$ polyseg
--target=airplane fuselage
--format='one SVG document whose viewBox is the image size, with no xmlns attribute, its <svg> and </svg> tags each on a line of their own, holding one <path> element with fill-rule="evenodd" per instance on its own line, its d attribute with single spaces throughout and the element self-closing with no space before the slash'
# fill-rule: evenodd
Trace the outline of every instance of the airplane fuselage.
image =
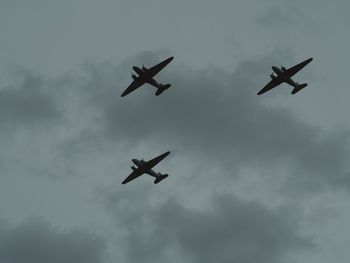
<svg viewBox="0 0 350 263">
<path fill-rule="evenodd" d="M 142 160 L 134 159 L 132 159 L 132 161 L 139 169 L 141 166 L 141 170 L 143 166 L 146 162 Z M 146 171 L 144 172 L 146 172 L 150 175 L 156 178 L 160 175 L 159 174 L 155 172 L 151 169 L 148 170 L 147 168 Z"/>
<path fill-rule="evenodd" d="M 286 69 L 282 67 L 280 68 L 276 66 L 273 66 L 272 69 L 276 74 L 277 76 L 273 77 L 282 82 L 291 83 L 295 83 L 291 78 L 286 72 Z M 271 78 L 273 78 L 272 75 Z"/>
<path fill-rule="evenodd" d="M 133 66 L 133 70 L 139 75 L 132 78 L 135 79 L 133 80 L 137 79 L 141 80 L 146 83 L 150 84 L 158 88 L 161 86 L 160 83 L 158 83 L 148 71 L 147 68 L 143 67 L 142 69 L 136 66 Z"/>
<path fill-rule="evenodd" d="M 133 66 L 133 70 L 141 77 L 141 76 L 145 76 L 145 74 L 146 72 L 142 69 L 136 66 Z"/>
<path fill-rule="evenodd" d="M 274 66 L 272 68 L 273 70 L 276 74 L 278 78 L 281 78 L 281 80 L 288 79 L 289 79 L 289 77 L 281 68 Z"/>
<path fill-rule="evenodd" d="M 132 162 L 138 167 L 142 166 L 145 162 L 143 160 L 133 159 L 132 158 Z"/>
<path fill-rule="evenodd" d="M 143 67 L 143 69 L 140 68 L 136 66 L 133 66 L 133 70 L 138 74 L 138 77 L 146 80 L 153 79 L 153 76 L 150 76 L 150 75 L 147 70 L 148 69 Z"/>
<path fill-rule="evenodd" d="M 275 66 L 272 66 L 273 71 L 278 75 L 281 75 L 283 73 L 281 69 Z"/>
</svg>

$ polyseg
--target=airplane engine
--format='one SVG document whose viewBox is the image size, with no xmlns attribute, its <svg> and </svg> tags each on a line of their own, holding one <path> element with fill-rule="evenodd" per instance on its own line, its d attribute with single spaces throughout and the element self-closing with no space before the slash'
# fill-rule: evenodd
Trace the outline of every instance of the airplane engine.
<svg viewBox="0 0 350 263">
<path fill-rule="evenodd" d="M 137 77 L 135 74 L 131 74 L 131 75 L 134 80 L 138 78 Z"/>
<path fill-rule="evenodd" d="M 277 77 L 273 75 L 273 73 L 270 75 L 271 79 L 275 79 Z"/>
<path fill-rule="evenodd" d="M 130 167 L 134 172 L 137 168 L 135 166 L 130 166 Z"/>
</svg>

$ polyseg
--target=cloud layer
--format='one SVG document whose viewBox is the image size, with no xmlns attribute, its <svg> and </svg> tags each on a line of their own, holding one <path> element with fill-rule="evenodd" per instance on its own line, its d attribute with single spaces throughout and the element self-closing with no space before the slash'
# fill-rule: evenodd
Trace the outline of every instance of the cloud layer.
<svg viewBox="0 0 350 263">
<path fill-rule="evenodd" d="M 190 209 L 171 198 L 158 206 L 149 207 L 148 202 L 143 201 L 139 202 L 138 207 L 128 208 L 129 202 L 121 200 L 119 194 L 110 196 L 108 209 L 113 213 L 118 223 L 127 234 L 123 239 L 127 262 L 174 262 L 180 258 L 184 262 L 211 262 L 215 261 L 226 262 L 233 262 L 237 261 L 246 263 L 261 262 L 285 262 L 289 255 L 304 249 L 310 248 L 312 244 L 308 238 L 302 236 L 299 232 L 296 215 L 286 209 L 271 209 L 257 202 L 244 201 L 230 194 L 220 194 L 210 198 L 209 208 L 203 209 Z"/>
<path fill-rule="evenodd" d="M 25 222 L 19 226 L 13 227 L 2 226 L 0 229 L 0 261 L 6 263 L 60 263 L 64 262 L 71 263 L 92 263 L 103 262 L 105 246 L 105 240 L 99 237 L 80 230 L 66 231 L 61 231 L 52 227 L 45 222 L 33 219 Z"/>
<path fill-rule="evenodd" d="M 256 199 L 255 189 L 264 188 L 267 193 L 277 186 L 280 195 L 269 194 L 282 200 L 286 196 L 301 197 L 327 189 L 349 188 L 347 173 L 347 131 L 326 132 L 318 127 L 306 123 L 286 109 L 270 105 L 269 96 L 285 99 L 284 95 L 276 95 L 277 92 L 291 96 L 285 87 L 280 87 L 265 96 L 257 96 L 256 92 L 268 81 L 268 65 L 274 64 L 274 55 L 242 63 L 232 72 L 214 68 L 195 70 L 174 61 L 156 78 L 162 83 L 170 82 L 173 86 L 159 97 L 154 96 L 154 89 L 146 85 L 125 98 L 119 97 L 131 80 L 129 76 L 132 64 L 151 66 L 168 55 L 161 52 L 145 52 L 117 65 L 111 63 L 87 64 L 78 75 L 47 79 L 27 74 L 21 85 L 4 87 L 0 92 L 6 100 L 2 119 L 15 124 L 8 125 L 8 130 L 20 135 L 10 136 L 2 131 L 0 138 L 8 143 L 1 150 L 2 162 L 9 164 L 20 163 L 17 170 L 8 165 L 7 174 L 16 176 L 20 174 L 64 177 L 86 179 L 112 186 L 112 191 L 96 194 L 108 211 L 106 216 L 115 219 L 116 241 L 107 240 L 117 247 L 111 253 L 119 256 L 126 262 L 174 262 L 181 258 L 188 262 L 210 262 L 217 260 L 224 262 L 282 262 L 292 254 L 309 248 L 313 241 L 300 233 L 301 214 L 293 203 L 280 206 Z M 46 225 L 23 225 L 16 230 L 7 230 L 3 243 L 2 258 L 21 263 L 24 259 L 13 251 L 24 249 L 20 254 L 39 262 L 52 255 L 52 262 L 70 262 L 74 257 L 76 262 L 102 262 L 103 246 L 104 242 L 85 234 L 59 233 Z M 138 180 L 123 188 L 119 183 L 129 174 L 128 157 L 149 157 L 168 150 L 172 151 L 167 168 L 171 176 L 155 190 Z M 235 183 L 247 182 L 246 200 L 232 193 Z M 266 183 L 262 186 L 250 181 L 254 176 Z M 46 244 L 49 255 L 39 250 L 40 244 Z M 241 173 L 245 170 L 253 171 L 254 175 Z M 32 228 L 36 229 L 37 236 L 33 236 Z M 39 244 L 27 242 L 31 238 Z M 195 200 L 197 205 L 186 200 Z M 23 141 L 18 145 L 18 137 Z"/>
</svg>

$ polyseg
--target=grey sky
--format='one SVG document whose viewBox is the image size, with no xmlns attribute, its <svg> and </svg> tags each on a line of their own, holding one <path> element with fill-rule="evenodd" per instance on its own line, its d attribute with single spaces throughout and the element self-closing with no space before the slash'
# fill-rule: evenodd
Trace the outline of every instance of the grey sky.
<svg viewBox="0 0 350 263">
<path fill-rule="evenodd" d="M 26 255 L 26 262 L 213 262 L 327 262 L 344 263 L 350 256 L 348 249 L 350 233 L 347 226 L 350 219 L 349 206 L 350 168 L 347 161 L 349 157 L 349 130 L 347 69 L 349 59 L 348 12 L 350 5 L 347 1 L 243 1 L 91 1 L 3 0 L 0 4 L 0 212 L 0 260 L 15 263 L 25 262 L 18 255 Z M 176 57 L 157 77 L 162 83 L 170 82 L 173 86 L 159 97 L 155 97 L 153 88 L 146 86 L 127 97 L 120 99 L 120 94 L 130 82 L 131 66 L 144 64 L 149 66 L 171 55 Z M 255 94 L 268 81 L 272 65 L 291 65 L 313 56 L 315 60 L 294 78 L 299 81 L 310 85 L 295 97 L 285 84 L 262 97 Z M 128 185 L 119 184 L 130 172 L 130 158 L 151 158 L 167 150 L 173 153 L 156 168 L 171 175 L 157 187 L 147 175 Z"/>
<path fill-rule="evenodd" d="M 55 263 L 64 262 L 88 262 L 90 263 L 103 261 L 103 252 L 105 245 L 104 240 L 83 231 L 77 230 L 67 233 L 66 232 L 52 227 L 45 222 L 33 219 L 15 228 L 3 226 L 0 229 L 1 234 L 0 241 L 0 258 L 2 262 L 19 262 L 40 263 L 51 262 Z"/>
</svg>

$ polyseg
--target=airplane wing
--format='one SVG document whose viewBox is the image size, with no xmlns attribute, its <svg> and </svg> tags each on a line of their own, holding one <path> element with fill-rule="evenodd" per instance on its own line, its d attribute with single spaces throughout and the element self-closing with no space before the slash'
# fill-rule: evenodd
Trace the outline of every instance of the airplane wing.
<svg viewBox="0 0 350 263">
<path fill-rule="evenodd" d="M 293 76 L 303 68 L 313 60 L 313 58 L 310 58 L 306 60 L 288 69 L 287 69 L 285 73 L 290 77 L 292 77 Z"/>
<path fill-rule="evenodd" d="M 145 83 L 137 79 L 133 81 L 129 86 L 121 95 L 121 97 L 123 97 L 127 95 L 133 91 L 137 89 L 143 85 Z"/>
<path fill-rule="evenodd" d="M 152 67 L 147 70 L 152 77 L 153 77 L 158 73 L 168 64 L 172 61 L 174 57 L 169 57 L 169 58 Z"/>
<path fill-rule="evenodd" d="M 281 81 L 276 78 L 277 79 L 272 79 L 266 86 L 257 93 L 257 95 L 260 95 L 274 88 L 283 82 Z"/>
<path fill-rule="evenodd" d="M 122 183 L 123 184 L 125 184 L 139 177 L 144 173 L 143 170 L 139 169 L 137 169 L 133 171 Z"/>
<path fill-rule="evenodd" d="M 145 167 L 146 165 L 147 169 L 151 169 L 161 161 L 167 156 L 171 153 L 170 152 L 169 150 L 168 152 L 166 152 L 154 158 L 147 162 L 146 161 Z"/>
</svg>

